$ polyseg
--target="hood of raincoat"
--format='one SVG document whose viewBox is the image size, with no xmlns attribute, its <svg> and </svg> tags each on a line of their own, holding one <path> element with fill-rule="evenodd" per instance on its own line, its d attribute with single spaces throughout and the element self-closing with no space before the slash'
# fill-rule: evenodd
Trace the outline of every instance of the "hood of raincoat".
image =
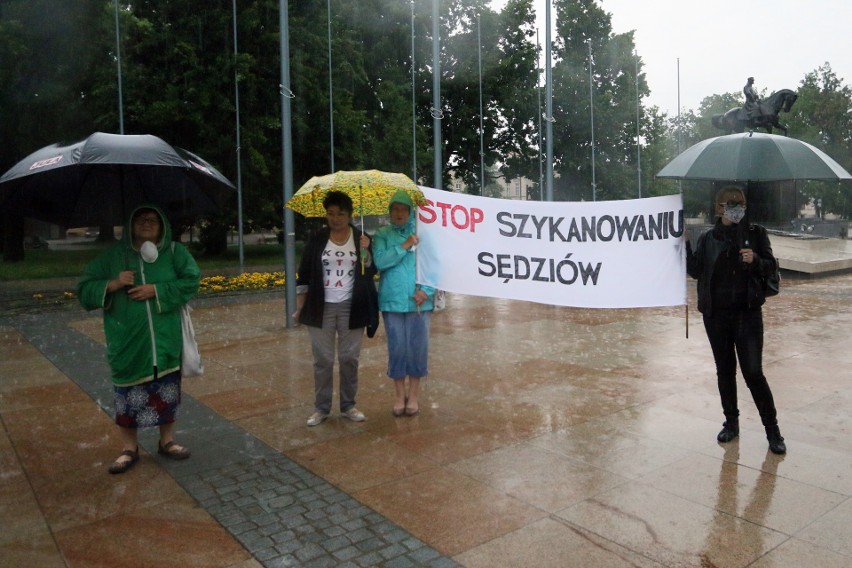
<svg viewBox="0 0 852 568">
<path fill-rule="evenodd" d="M 415 204 L 407 192 L 403 190 L 398 190 L 392 197 L 388 206 L 389 212 L 391 206 L 395 203 L 403 204 L 409 207 L 409 217 L 405 224 L 399 225 L 391 224 L 391 226 L 401 234 L 409 235 L 415 232 L 416 227 L 415 222 Z"/>
<path fill-rule="evenodd" d="M 132 230 L 133 231 L 132 221 L 137 212 L 143 209 L 147 209 L 155 211 L 161 219 L 163 229 L 159 242 L 155 243 L 158 251 L 161 252 L 166 248 L 171 246 L 172 235 L 171 232 L 171 226 L 162 210 L 157 206 L 150 204 L 143 204 L 133 210 L 127 220 L 121 238 L 122 244 L 133 248 Z"/>
</svg>

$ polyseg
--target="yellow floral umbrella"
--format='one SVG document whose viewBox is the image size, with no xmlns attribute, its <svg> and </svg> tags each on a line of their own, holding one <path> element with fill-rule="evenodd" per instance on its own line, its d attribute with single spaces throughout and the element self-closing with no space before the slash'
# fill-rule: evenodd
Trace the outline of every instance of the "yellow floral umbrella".
<svg viewBox="0 0 852 568">
<path fill-rule="evenodd" d="M 306 217 L 324 217 L 326 212 L 322 204 L 326 192 L 333 190 L 344 192 L 350 196 L 353 202 L 354 216 L 377 215 L 386 215 L 391 197 L 400 189 L 405 190 L 417 206 L 426 205 L 426 199 L 415 183 L 406 174 L 385 172 L 376 170 L 341 171 L 331 174 L 313 177 L 304 184 L 300 188 L 286 204 L 288 208 Z"/>
</svg>

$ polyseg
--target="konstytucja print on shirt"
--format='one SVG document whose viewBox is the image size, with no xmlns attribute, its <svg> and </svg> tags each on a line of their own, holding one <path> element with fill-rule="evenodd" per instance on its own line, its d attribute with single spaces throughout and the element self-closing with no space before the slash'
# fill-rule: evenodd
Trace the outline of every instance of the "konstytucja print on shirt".
<svg viewBox="0 0 852 568">
<path fill-rule="evenodd" d="M 354 272 L 357 261 L 357 256 L 355 251 L 348 251 L 326 249 L 323 254 L 324 280 L 324 286 L 327 288 L 341 288 L 345 287 L 345 280 L 350 280 L 354 278 Z"/>
<path fill-rule="evenodd" d="M 327 302 L 336 303 L 343 302 L 351 298 L 357 264 L 357 254 L 351 234 L 346 243 L 339 245 L 329 240 L 322 254 L 323 282 Z"/>
</svg>

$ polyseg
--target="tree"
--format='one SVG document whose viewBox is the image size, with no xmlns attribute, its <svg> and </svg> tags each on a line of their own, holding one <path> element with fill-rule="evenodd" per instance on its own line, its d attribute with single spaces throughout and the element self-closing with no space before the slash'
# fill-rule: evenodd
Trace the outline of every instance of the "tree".
<svg viewBox="0 0 852 568">
<path fill-rule="evenodd" d="M 800 84 L 798 91 L 799 97 L 791 110 L 788 127 L 790 134 L 821 149 L 837 161 L 848 171 L 852 170 L 852 89 L 836 76 L 828 62 L 806 75 Z M 841 184 L 812 181 L 803 184 L 802 193 L 805 198 L 822 199 L 822 206 L 826 212 L 835 213 L 847 219 L 852 215 L 852 191 L 848 181 Z"/>
<path fill-rule="evenodd" d="M 533 43 L 534 15 L 532 4 L 529 0 L 509 1 L 501 14 L 498 27 L 502 34 L 497 46 L 500 53 L 496 81 L 492 83 L 500 105 L 497 115 L 499 121 L 497 125 L 497 151 L 503 156 L 501 172 L 508 180 L 523 177 L 537 180 L 539 175 L 538 112 L 538 87 L 540 72 L 538 64 L 539 47 Z"/>
<path fill-rule="evenodd" d="M 96 27 L 102 0 L 83 0 L 58 4 L 44 0 L 10 0 L 0 5 L 0 116 L 4 117 L 0 123 L 0 168 L 5 171 L 19 160 L 39 148 L 61 140 L 70 141 L 87 135 L 91 118 L 86 109 L 87 86 L 96 51 L 84 31 Z M 4 214 L 1 222 L 3 261 L 23 261 L 23 219 Z M 50 12 L 51 18 L 43 17 Z"/>
<path fill-rule="evenodd" d="M 595 0 L 556 0 L 557 36 L 555 50 L 558 61 L 553 70 L 554 117 L 555 122 L 554 161 L 559 178 L 557 188 L 560 199 L 619 199 L 636 196 L 636 100 L 648 94 L 647 84 L 641 72 L 637 75 L 636 70 L 641 68 L 641 61 L 635 53 L 633 33 L 612 34 L 610 14 L 604 11 Z M 592 178 L 592 137 L 595 145 L 594 188 Z M 594 106 L 594 136 L 591 127 L 591 96 Z M 589 82 L 589 63 L 592 67 L 591 88 Z"/>
</svg>

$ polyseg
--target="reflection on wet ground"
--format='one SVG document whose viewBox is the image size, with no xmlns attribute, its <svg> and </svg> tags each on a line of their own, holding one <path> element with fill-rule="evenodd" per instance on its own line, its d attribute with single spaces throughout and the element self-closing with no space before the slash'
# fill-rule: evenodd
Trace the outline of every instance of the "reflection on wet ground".
<svg viewBox="0 0 852 568">
<path fill-rule="evenodd" d="M 393 387 L 384 375 L 386 353 L 383 330 L 363 345 L 358 406 L 369 418 L 358 424 L 335 417 L 310 430 L 303 423 L 312 410 L 312 370 L 306 330 L 283 330 L 284 306 L 280 293 L 198 301 L 193 317 L 207 368 L 204 376 L 185 380 L 185 404 L 178 434 L 195 452 L 186 464 L 166 463 L 148 452 L 129 474 L 110 477 L 105 471 L 118 446 L 109 411 L 110 390 L 104 377 L 103 338 L 98 315 L 78 311 L 0 318 L 0 523 L 0 564 L 7 566 L 169 565 L 174 566 L 348 565 L 519 566 L 838 566 L 852 566 L 852 308 L 852 275 L 786 282 L 781 295 L 767 301 L 765 365 L 789 451 L 785 457 L 769 453 L 761 424 L 744 384 L 740 381 L 741 437 L 724 447 L 714 440 L 722 420 L 711 355 L 691 290 L 687 340 L 685 309 L 591 310 L 450 295 L 447 309 L 433 316 L 430 371 L 417 418 L 392 417 Z M 157 441 L 149 436 L 142 443 L 149 451 Z"/>
</svg>

